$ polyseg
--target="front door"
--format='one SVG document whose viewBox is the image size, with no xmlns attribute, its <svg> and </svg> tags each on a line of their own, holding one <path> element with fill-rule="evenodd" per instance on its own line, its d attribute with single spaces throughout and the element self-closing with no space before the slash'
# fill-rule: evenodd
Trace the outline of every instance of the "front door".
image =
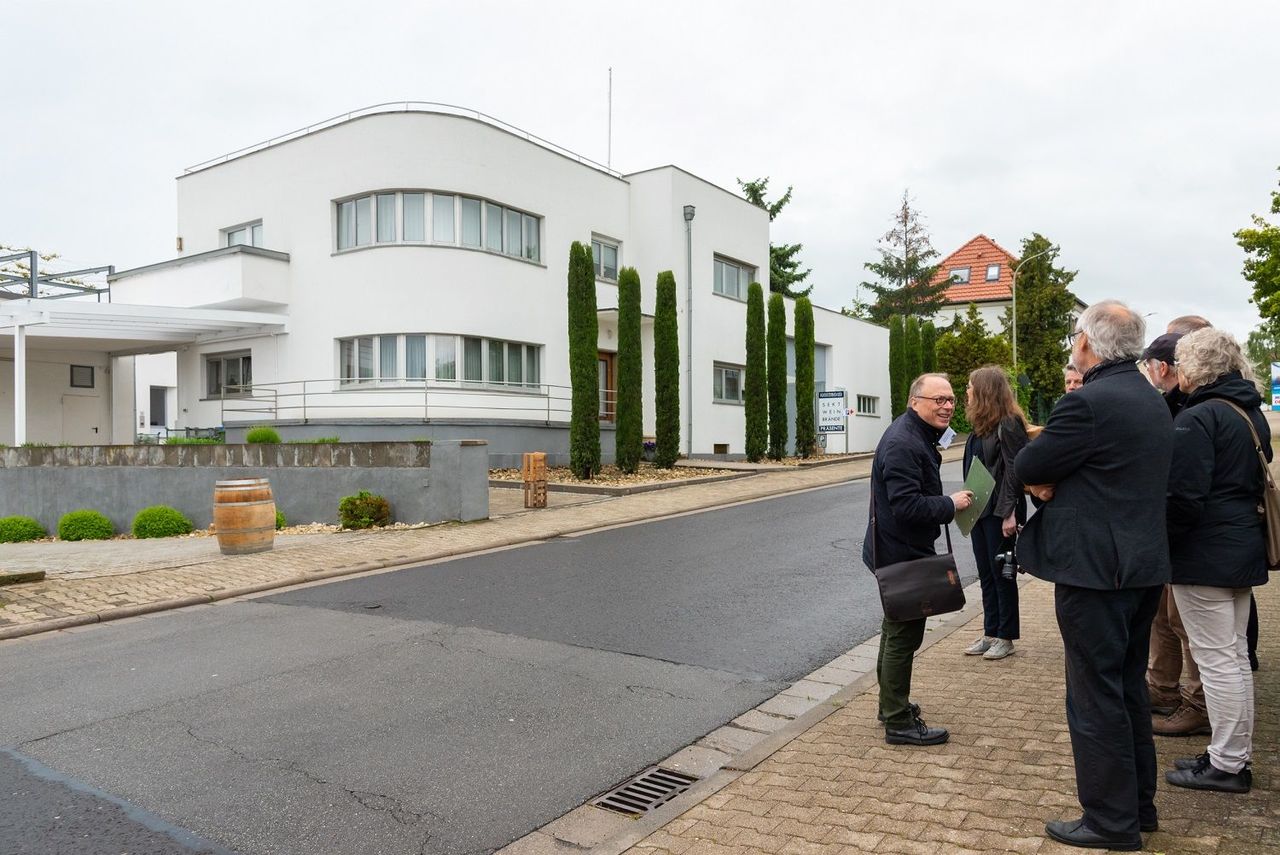
<svg viewBox="0 0 1280 855">
<path fill-rule="evenodd" d="M 599 418 L 603 421 L 613 421 L 615 417 L 616 403 L 615 368 L 615 353 L 600 351 L 598 357 Z"/>
</svg>

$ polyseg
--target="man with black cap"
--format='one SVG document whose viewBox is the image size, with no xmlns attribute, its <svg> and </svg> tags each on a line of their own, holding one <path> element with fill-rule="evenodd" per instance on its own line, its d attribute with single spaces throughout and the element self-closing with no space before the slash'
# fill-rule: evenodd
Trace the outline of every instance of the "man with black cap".
<svg viewBox="0 0 1280 855">
<path fill-rule="evenodd" d="M 1157 736 L 1184 737 L 1209 734 L 1211 730 L 1202 684 L 1175 601 L 1167 584 L 1152 625 L 1147 680 L 1153 716 L 1153 731 Z M 1156 337 L 1140 356 L 1151 384 L 1161 391 L 1172 416 L 1176 417 L 1189 397 L 1179 389 L 1174 350 L 1183 333 L 1171 332 Z M 1187 680 L 1179 683 L 1185 668 Z"/>
</svg>

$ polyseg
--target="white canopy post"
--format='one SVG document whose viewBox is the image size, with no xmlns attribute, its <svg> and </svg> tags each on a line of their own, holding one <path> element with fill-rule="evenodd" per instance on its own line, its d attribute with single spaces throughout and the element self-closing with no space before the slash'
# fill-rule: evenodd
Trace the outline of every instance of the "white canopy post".
<svg viewBox="0 0 1280 855">
<path fill-rule="evenodd" d="M 14 416 L 15 420 L 14 445 L 20 447 L 26 440 L 26 333 L 25 326 L 20 322 L 15 324 L 14 349 Z"/>
</svg>

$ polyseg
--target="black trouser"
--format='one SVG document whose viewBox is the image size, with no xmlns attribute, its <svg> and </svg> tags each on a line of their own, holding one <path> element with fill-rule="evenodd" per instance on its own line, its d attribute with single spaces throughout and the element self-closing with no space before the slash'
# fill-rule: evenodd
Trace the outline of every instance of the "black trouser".
<svg viewBox="0 0 1280 855">
<path fill-rule="evenodd" d="M 1002 533 L 1002 522 L 997 516 L 987 516 L 978 520 L 971 533 L 971 537 L 983 601 L 984 621 L 984 636 L 1012 640 L 1020 638 L 1020 630 L 1017 579 L 1005 579 L 994 563 L 994 556 L 1003 549 L 1006 541 Z"/>
<path fill-rule="evenodd" d="M 909 727 L 914 721 L 909 709 L 909 698 L 914 654 L 921 646 L 925 634 L 926 619 L 903 621 L 891 621 L 886 618 L 882 622 L 882 628 L 877 669 L 879 685 L 879 710 L 886 729 L 901 729 Z"/>
<path fill-rule="evenodd" d="M 1163 586 L 1115 590 L 1095 590 L 1060 584 L 1055 585 L 1056 612 L 1065 650 L 1066 674 L 1066 710 L 1074 757 L 1078 795 L 1088 827 L 1107 836 L 1138 837 L 1140 823 L 1155 821 L 1156 759 L 1146 679 L 1150 629 Z"/>
</svg>

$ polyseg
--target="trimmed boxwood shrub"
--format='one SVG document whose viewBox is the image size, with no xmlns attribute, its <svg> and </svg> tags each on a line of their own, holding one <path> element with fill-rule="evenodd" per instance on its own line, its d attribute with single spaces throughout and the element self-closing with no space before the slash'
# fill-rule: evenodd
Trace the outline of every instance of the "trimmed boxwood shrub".
<svg viewBox="0 0 1280 855">
<path fill-rule="evenodd" d="M 246 443 L 251 444 L 279 444 L 281 441 L 280 435 L 273 429 L 269 427 L 261 426 L 251 429 L 246 436 Z"/>
<path fill-rule="evenodd" d="M 283 530 L 287 525 L 287 521 L 285 516 L 282 511 L 277 510 L 275 516 L 275 526 L 276 530 Z"/>
<path fill-rule="evenodd" d="M 114 532 L 113 524 L 106 516 L 94 510 L 81 509 L 65 513 L 59 521 L 57 530 L 59 539 L 66 541 L 101 540 L 112 538 Z"/>
<path fill-rule="evenodd" d="M 137 538 L 158 538 L 189 534 L 194 528 L 192 521 L 174 507 L 158 505 L 146 508 L 138 512 L 132 523 L 132 533 Z"/>
<path fill-rule="evenodd" d="M 339 517 L 342 528 L 351 529 L 363 529 L 378 526 L 385 526 L 391 523 L 391 507 L 386 498 L 372 493 L 366 490 L 360 490 L 357 494 L 341 499 L 338 510 Z"/>
<path fill-rule="evenodd" d="M 25 516 L 8 516 L 0 519 L 0 542 L 7 543 L 25 542 L 46 537 L 47 533 L 38 521 L 33 518 Z"/>
</svg>

